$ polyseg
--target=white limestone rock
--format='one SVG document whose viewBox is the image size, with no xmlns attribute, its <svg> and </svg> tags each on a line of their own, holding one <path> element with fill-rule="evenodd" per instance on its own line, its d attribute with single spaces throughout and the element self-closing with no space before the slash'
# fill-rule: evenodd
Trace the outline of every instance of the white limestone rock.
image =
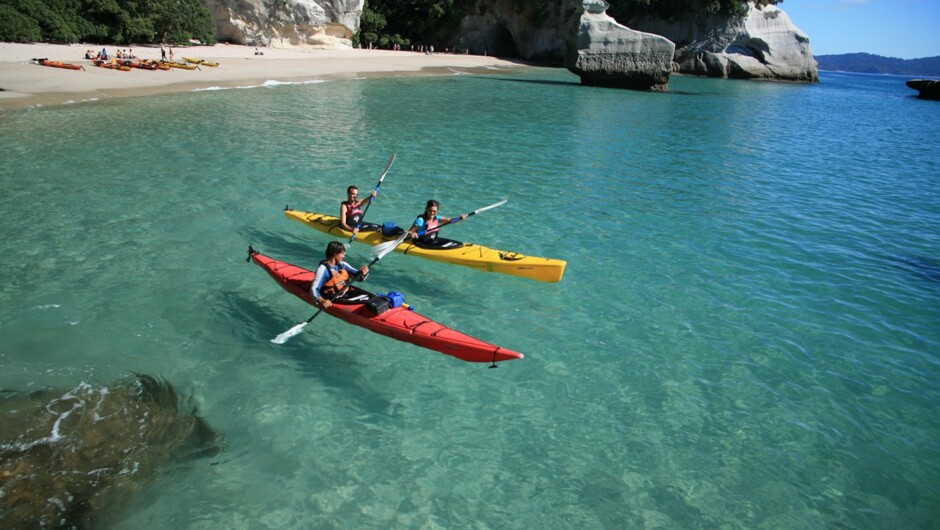
<svg viewBox="0 0 940 530">
<path fill-rule="evenodd" d="M 818 69 L 810 47 L 809 37 L 796 26 L 785 12 L 774 5 L 759 7 L 749 2 L 747 14 L 741 18 L 714 16 L 672 21 L 644 17 L 630 22 L 633 27 L 661 35 L 677 43 L 675 66 L 678 73 L 742 79 L 756 78 L 789 81 L 818 82 Z"/>
<path fill-rule="evenodd" d="M 359 28 L 364 0 L 284 0 L 273 2 L 266 0 L 200 0 L 216 20 L 216 39 L 252 46 L 267 46 L 279 48 L 336 48 L 351 47 L 351 38 Z"/>
<path fill-rule="evenodd" d="M 648 90 L 665 90 L 670 76 L 675 45 L 664 37 L 634 30 L 622 25 L 605 13 L 610 4 L 603 0 L 584 0 L 581 4 L 583 11 L 577 24 L 573 26 L 565 58 L 565 67 L 580 77 L 583 85 Z"/>
<path fill-rule="evenodd" d="M 633 30 L 662 36 L 677 44 L 672 70 L 680 73 L 720 77 L 765 79 L 814 82 L 818 80 L 818 72 L 809 44 L 809 38 L 795 26 L 786 13 L 772 4 L 759 9 L 749 2 L 746 17 L 736 19 L 728 16 L 689 14 L 686 19 L 668 20 L 646 17 L 621 22 Z M 538 4 L 530 2 L 523 6 L 513 0 L 476 0 L 472 13 L 464 18 L 459 32 L 454 41 L 456 50 L 472 53 L 520 57 L 549 65 L 566 65 L 566 51 L 572 44 L 569 34 L 573 18 L 579 18 L 584 9 L 579 0 L 568 0 Z"/>
</svg>

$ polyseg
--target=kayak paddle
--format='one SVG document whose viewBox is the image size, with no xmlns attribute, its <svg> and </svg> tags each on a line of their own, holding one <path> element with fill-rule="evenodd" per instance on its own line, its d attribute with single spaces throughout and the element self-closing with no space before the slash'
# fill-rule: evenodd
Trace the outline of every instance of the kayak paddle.
<svg viewBox="0 0 940 530">
<path fill-rule="evenodd" d="M 373 191 L 377 193 L 383 181 L 396 158 L 396 154 L 393 153 L 380 177 L 378 182 Z M 361 216 L 359 222 L 355 228 L 357 231 L 361 226 L 365 216 L 374 199 L 371 197 Z M 350 244 L 354 241 L 356 233 L 354 232 L 348 242 L 344 245 L 348 248 Z"/>
<path fill-rule="evenodd" d="M 373 246 L 371 250 L 373 255 L 379 255 L 383 256 L 396 248 L 402 243 L 409 232 L 406 231 L 398 240 L 386 242 Z M 501 206 L 509 200 L 505 199 L 488 206 L 480 208 L 469 213 L 466 218 L 468 218 L 478 213 Z M 458 221 L 462 220 L 458 217 L 437 228 L 460 222 Z M 425 234 L 422 231 L 419 236 Z"/>
<path fill-rule="evenodd" d="M 313 320 L 325 310 L 322 306 L 318 311 L 305 321 L 278 335 L 270 341 L 276 344 L 284 344 L 292 337 L 301 333 L 307 324 Z M 396 247 L 390 247 L 390 249 L 380 253 L 373 252 L 375 258 L 366 266 L 370 268 Z M 349 288 L 358 277 L 358 275 L 351 279 L 342 291 L 331 298 L 331 301 L 344 295 Z M 399 239 L 395 246 L 405 239 L 405 233 Z"/>
</svg>

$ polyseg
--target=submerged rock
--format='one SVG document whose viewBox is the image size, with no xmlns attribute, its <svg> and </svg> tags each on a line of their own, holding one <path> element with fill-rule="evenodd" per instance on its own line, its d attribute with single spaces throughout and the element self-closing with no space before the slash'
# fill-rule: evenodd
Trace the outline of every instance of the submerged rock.
<svg viewBox="0 0 940 530">
<path fill-rule="evenodd" d="M 195 407 L 181 404 L 173 387 L 165 382 L 146 375 L 138 375 L 113 386 L 96 388 L 86 383 L 69 390 L 45 390 L 28 393 L 0 392 L 0 528 L 90 528 L 104 525 L 110 516 L 163 467 L 173 462 L 217 454 L 222 448 L 222 436 L 195 415 Z"/>
<path fill-rule="evenodd" d="M 581 82 L 585 85 L 644 90 L 665 90 L 669 79 L 675 46 L 672 42 L 661 36 L 635 31 L 622 25 L 605 13 L 610 4 L 603 0 L 583 0 L 582 5 L 583 12 L 573 30 L 571 41 L 567 48 L 565 66 L 581 78 Z"/>
<path fill-rule="evenodd" d="M 910 88 L 919 91 L 918 97 L 923 99 L 940 100 L 940 81 L 936 80 L 916 79 L 918 80 L 910 80 L 906 81 L 906 85 Z"/>
</svg>

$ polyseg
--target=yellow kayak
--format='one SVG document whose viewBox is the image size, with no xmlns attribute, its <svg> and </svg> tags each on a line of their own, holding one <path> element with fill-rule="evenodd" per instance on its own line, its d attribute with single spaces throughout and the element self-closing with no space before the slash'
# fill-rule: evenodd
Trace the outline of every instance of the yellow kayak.
<svg viewBox="0 0 940 530">
<path fill-rule="evenodd" d="M 188 70 L 194 70 L 198 68 L 198 65 L 176 62 L 166 61 L 162 61 L 162 63 L 173 68 L 183 69 Z"/>
<path fill-rule="evenodd" d="M 499 273 L 522 277 L 544 282 L 560 282 L 566 266 L 566 261 L 548 258 L 528 256 L 519 253 L 502 251 L 471 243 L 460 242 L 439 237 L 438 243 L 433 246 L 419 245 L 410 240 L 405 241 L 396 248 L 396 252 L 442 262 L 465 266 L 479 270 Z M 284 213 L 286 217 L 328 234 L 347 239 L 351 237 L 352 233 L 341 228 L 337 217 L 316 213 L 286 209 Z M 402 234 L 401 229 L 389 235 L 383 235 L 382 225 L 364 223 L 354 239 L 372 246 L 397 239 Z"/>
<path fill-rule="evenodd" d="M 186 57 L 183 57 L 183 60 L 189 63 L 205 66 L 212 67 L 218 67 L 219 63 L 217 62 L 204 60 L 202 59 Z"/>
</svg>

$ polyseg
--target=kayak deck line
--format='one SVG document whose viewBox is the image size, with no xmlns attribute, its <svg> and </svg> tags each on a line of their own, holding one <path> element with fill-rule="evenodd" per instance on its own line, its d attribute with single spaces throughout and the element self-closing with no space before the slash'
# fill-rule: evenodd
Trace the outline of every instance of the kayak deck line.
<svg viewBox="0 0 940 530">
<path fill-rule="evenodd" d="M 350 286 L 348 293 L 323 310 L 332 316 L 382 335 L 458 358 L 467 362 L 490 363 L 492 368 L 498 362 L 524 358 L 524 354 L 485 342 L 450 328 L 414 311 L 405 304 L 389 308 L 377 313 L 366 304 L 377 296 L 356 286 Z M 316 272 L 269 257 L 250 249 L 250 260 L 261 267 L 285 290 L 310 304 L 315 305 L 310 289 Z"/>
<path fill-rule="evenodd" d="M 563 260 L 531 256 L 516 252 L 499 250 L 481 245 L 440 238 L 447 245 L 443 247 L 434 247 L 415 243 L 410 240 L 402 243 L 394 250 L 404 254 L 446 263 L 450 263 L 488 272 L 493 272 L 526 278 L 538 281 L 553 283 L 561 280 L 567 263 Z M 286 217 L 322 232 L 339 237 L 351 238 L 352 233 L 340 227 L 338 218 L 324 214 L 294 210 L 287 208 L 283 211 Z M 401 233 L 384 235 L 381 226 L 373 223 L 364 223 L 354 240 L 373 246 L 396 240 Z"/>
</svg>

